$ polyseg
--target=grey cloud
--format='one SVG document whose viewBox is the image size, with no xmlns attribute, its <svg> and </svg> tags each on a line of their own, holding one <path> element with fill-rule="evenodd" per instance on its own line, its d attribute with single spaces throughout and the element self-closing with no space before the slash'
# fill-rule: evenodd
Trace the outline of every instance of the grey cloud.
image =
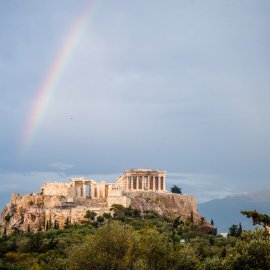
<svg viewBox="0 0 270 270">
<path fill-rule="evenodd" d="M 0 158 L 3 171 L 15 173 L 38 171 L 48 172 L 56 168 L 75 175 L 96 174 L 114 174 L 130 167 L 148 167 L 164 169 L 170 172 L 189 172 L 188 174 L 170 175 L 169 182 L 178 181 L 189 192 L 195 192 L 202 200 L 231 192 L 251 189 L 255 186 L 267 185 L 270 172 L 268 164 L 270 150 L 268 121 L 270 114 L 268 103 L 269 89 L 269 6 L 269 2 L 239 1 L 173 1 L 168 4 L 161 1 L 143 1 L 129 2 L 120 0 L 108 3 L 100 2 L 66 64 L 59 77 L 29 148 L 23 157 L 17 157 L 16 148 L 22 132 L 25 119 L 34 100 L 35 94 L 57 55 L 59 46 L 75 20 L 81 15 L 85 2 L 69 1 L 62 10 L 63 1 L 37 5 L 33 0 L 16 8 L 6 3 L 0 11 L 1 23 L 0 30 L 3 35 L 3 42 L 0 46 L 1 93 L 0 106 L 1 139 L 0 146 L 4 153 Z M 15 186 L 23 179 L 26 188 L 31 185 L 24 176 L 9 178 Z M 0 183 L 6 183 L 3 176 Z"/>
<path fill-rule="evenodd" d="M 55 162 L 57 163 L 49 164 L 50 167 L 53 167 L 60 170 L 66 170 L 71 168 L 75 166 L 72 164 L 68 164 L 60 162 Z"/>
</svg>

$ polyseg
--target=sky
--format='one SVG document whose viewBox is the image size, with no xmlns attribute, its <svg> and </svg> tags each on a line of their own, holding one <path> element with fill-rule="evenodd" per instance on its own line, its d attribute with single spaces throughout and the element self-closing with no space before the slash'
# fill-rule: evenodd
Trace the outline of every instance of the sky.
<svg viewBox="0 0 270 270">
<path fill-rule="evenodd" d="M 0 127 L 0 209 L 8 201 L 12 192 L 24 193 L 37 192 L 44 181 L 65 181 L 74 176 L 92 177 L 97 180 L 112 181 L 125 170 L 132 168 L 153 168 L 167 171 L 167 189 L 174 184 L 180 186 L 185 193 L 193 195 L 201 202 L 235 193 L 244 192 L 270 187 L 270 127 L 269 123 L 270 103 L 270 2 L 266 0 L 218 0 L 160 0 L 136 1 L 116 0 L 112 1 L 98 0 L 49 0 L 45 1 L 27 0 L 0 0 Z"/>
</svg>

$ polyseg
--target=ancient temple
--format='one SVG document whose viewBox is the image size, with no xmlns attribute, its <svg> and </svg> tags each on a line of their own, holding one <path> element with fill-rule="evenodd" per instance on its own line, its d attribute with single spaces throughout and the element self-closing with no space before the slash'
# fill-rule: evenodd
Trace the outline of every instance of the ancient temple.
<svg viewBox="0 0 270 270">
<path fill-rule="evenodd" d="M 124 172 L 116 181 L 115 185 L 119 186 L 123 192 L 131 192 L 142 191 L 149 192 L 147 191 L 162 192 L 166 192 L 166 175 L 165 171 L 154 170 L 148 169 L 132 169 L 134 170 L 129 170 Z"/>
</svg>

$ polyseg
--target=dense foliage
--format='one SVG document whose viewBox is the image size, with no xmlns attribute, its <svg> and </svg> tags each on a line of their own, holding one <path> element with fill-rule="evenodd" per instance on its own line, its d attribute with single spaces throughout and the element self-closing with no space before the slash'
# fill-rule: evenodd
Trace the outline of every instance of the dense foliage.
<svg viewBox="0 0 270 270">
<path fill-rule="evenodd" d="M 253 223 L 253 225 L 259 224 L 260 226 L 261 224 L 265 227 L 270 225 L 270 218 L 269 216 L 265 214 L 259 213 L 255 210 L 251 211 L 241 211 L 241 213 L 247 217 L 252 219 Z"/>
<path fill-rule="evenodd" d="M 176 185 L 173 185 L 173 187 L 171 187 L 171 192 L 174 193 L 178 194 L 182 194 L 182 189 Z"/>
<path fill-rule="evenodd" d="M 87 212 L 85 225 L 70 225 L 68 221 L 65 229 L 51 228 L 44 232 L 39 232 L 35 234 L 31 232 L 24 233 L 16 232 L 9 236 L 4 234 L 0 239 L 0 269 L 7 270 L 15 269 L 26 270 L 76 270 L 101 269 L 108 270 L 134 269 L 139 270 L 148 269 L 167 270 L 180 269 L 193 270 L 262 269 L 270 269 L 270 236 L 262 228 L 255 231 L 240 231 L 240 225 L 231 226 L 230 237 L 216 236 L 214 229 L 202 219 L 198 224 L 194 224 L 191 219 L 185 222 L 178 218 L 174 219 L 159 215 L 151 210 L 141 214 L 137 209 L 125 208 L 116 204 L 112 208 L 113 215 L 106 213 L 102 216 L 97 216 L 92 212 Z"/>
</svg>

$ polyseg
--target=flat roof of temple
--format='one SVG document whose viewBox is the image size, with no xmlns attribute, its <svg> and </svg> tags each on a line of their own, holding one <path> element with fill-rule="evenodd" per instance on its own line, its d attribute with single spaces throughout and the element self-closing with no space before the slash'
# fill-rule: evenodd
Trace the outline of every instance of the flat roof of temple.
<svg viewBox="0 0 270 270">
<path fill-rule="evenodd" d="M 154 169 L 129 169 L 131 170 L 126 170 L 125 173 L 128 172 L 166 172 L 166 171 Z"/>
</svg>

